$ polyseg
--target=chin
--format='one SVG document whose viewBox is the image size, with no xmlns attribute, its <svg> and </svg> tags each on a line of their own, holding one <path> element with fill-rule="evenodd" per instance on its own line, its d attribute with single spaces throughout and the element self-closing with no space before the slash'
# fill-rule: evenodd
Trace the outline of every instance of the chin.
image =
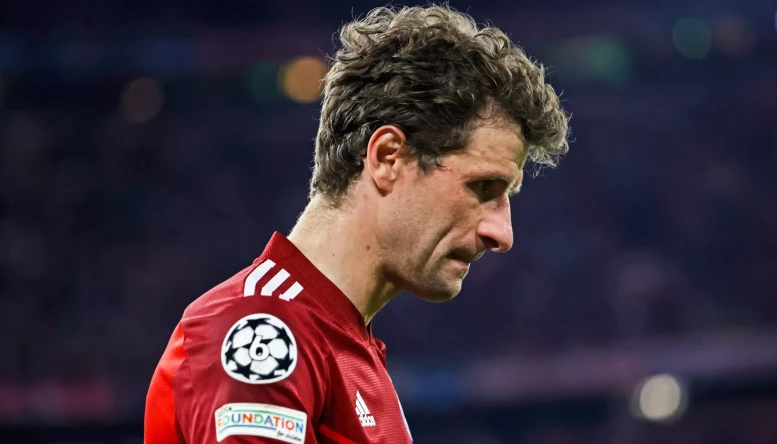
<svg viewBox="0 0 777 444">
<path fill-rule="evenodd" d="M 404 276 L 398 275 L 395 283 L 409 293 L 424 301 L 436 303 L 441 303 L 449 301 L 453 299 L 460 293 L 466 272 L 462 273 L 458 271 L 451 273 L 450 270 L 443 269 L 443 270 L 428 271 L 420 273 L 408 274 Z"/>
<path fill-rule="evenodd" d="M 432 287 L 420 288 L 416 291 L 412 291 L 410 292 L 420 299 L 428 302 L 441 303 L 447 302 L 455 298 L 461 290 L 461 281 L 459 281 L 454 284 L 450 282 L 448 285 Z"/>
</svg>

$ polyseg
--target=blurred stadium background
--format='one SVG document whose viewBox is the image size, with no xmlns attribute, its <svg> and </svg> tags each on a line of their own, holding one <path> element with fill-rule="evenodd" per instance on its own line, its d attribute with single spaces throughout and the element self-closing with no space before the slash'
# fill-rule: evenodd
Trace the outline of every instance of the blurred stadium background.
<svg viewBox="0 0 777 444">
<path fill-rule="evenodd" d="M 777 444 L 777 13 L 773 0 L 529 1 L 452 1 L 451 5 L 504 29 L 532 55 L 544 62 L 572 117 L 574 144 L 562 166 L 528 181 L 515 205 L 516 248 L 507 255 L 487 257 L 474 267 L 461 295 L 451 304 L 430 305 L 403 294 L 376 317 L 375 332 L 388 343 L 390 368 L 417 443 L 535 444 Z M 345 21 L 383 3 L 374 0 L 198 1 L 66 2 L 6 0 L 0 6 L 0 442 L 141 443 L 143 402 L 150 376 L 185 305 L 256 257 L 274 229 L 287 233 L 306 201 L 324 56 L 334 51 L 333 32 Z"/>
</svg>

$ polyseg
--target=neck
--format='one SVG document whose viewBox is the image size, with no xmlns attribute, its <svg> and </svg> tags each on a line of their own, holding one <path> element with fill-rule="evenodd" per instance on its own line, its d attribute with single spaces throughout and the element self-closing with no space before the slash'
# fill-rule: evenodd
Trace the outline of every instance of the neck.
<svg viewBox="0 0 777 444">
<path fill-rule="evenodd" d="M 337 208 L 332 208 L 320 197 L 314 197 L 303 212 L 288 238 L 317 268 L 344 293 L 359 311 L 367 325 L 379 310 L 395 296 L 400 290 L 386 279 L 381 267 L 380 253 L 372 226 L 373 222 L 367 211 L 347 202 Z"/>
</svg>

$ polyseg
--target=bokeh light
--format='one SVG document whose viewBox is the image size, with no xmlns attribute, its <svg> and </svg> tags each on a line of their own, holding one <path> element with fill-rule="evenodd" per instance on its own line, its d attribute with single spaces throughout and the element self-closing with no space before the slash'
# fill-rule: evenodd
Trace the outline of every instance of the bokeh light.
<svg viewBox="0 0 777 444">
<path fill-rule="evenodd" d="M 660 374 L 646 378 L 636 387 L 632 401 L 632 413 L 637 417 L 646 419 L 651 421 L 662 422 L 670 421 L 678 417 L 685 411 L 686 397 L 684 389 L 677 378 L 668 374 Z"/>
<path fill-rule="evenodd" d="M 302 102 L 315 102 L 321 96 L 323 85 L 322 80 L 327 70 L 324 61 L 318 58 L 305 56 L 290 61 L 280 72 L 280 84 L 283 91 L 286 96 L 295 101 Z"/>
<path fill-rule="evenodd" d="M 625 45 L 616 38 L 609 36 L 586 36 L 578 37 L 555 43 L 549 45 L 546 52 L 548 57 L 549 65 L 554 66 L 554 74 L 558 74 L 563 81 L 585 82 L 595 80 L 610 82 L 622 82 L 628 80 L 631 74 L 632 64 L 631 55 Z"/>
<path fill-rule="evenodd" d="M 158 81 L 151 78 L 142 78 L 132 82 L 126 86 L 121 95 L 121 108 L 125 117 L 129 122 L 136 123 L 142 123 L 152 120 L 160 112 L 163 105 L 164 99 L 162 88 Z"/>
<path fill-rule="evenodd" d="M 624 81 L 628 79 L 630 73 L 631 61 L 629 53 L 622 43 L 613 38 L 601 38 L 590 41 L 587 53 L 587 64 L 591 73 L 595 78 L 617 82 Z"/>
<path fill-rule="evenodd" d="M 248 82 L 251 95 L 257 102 L 264 103 L 272 100 L 281 95 L 276 80 L 278 76 L 278 64 L 271 61 L 263 61 L 254 66 L 249 72 L 249 77 Z"/>
<path fill-rule="evenodd" d="M 721 19 L 716 22 L 714 27 L 716 44 L 720 51 L 728 55 L 739 56 L 745 55 L 750 52 L 755 40 L 754 31 L 746 20 L 742 18 L 733 16 L 729 16 Z"/>
<path fill-rule="evenodd" d="M 673 31 L 673 41 L 678 51 L 685 56 L 689 58 L 699 60 L 703 59 L 709 54 L 712 41 L 712 37 L 710 32 L 706 25 L 700 20 L 695 18 L 680 18 L 675 24 Z"/>
</svg>

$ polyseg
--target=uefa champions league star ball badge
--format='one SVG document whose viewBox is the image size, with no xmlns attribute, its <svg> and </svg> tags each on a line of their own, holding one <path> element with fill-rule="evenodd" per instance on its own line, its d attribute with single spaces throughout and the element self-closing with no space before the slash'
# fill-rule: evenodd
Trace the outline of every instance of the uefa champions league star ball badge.
<svg viewBox="0 0 777 444">
<path fill-rule="evenodd" d="M 282 321 L 273 315 L 261 313 L 247 315 L 232 326 L 226 336 L 222 345 L 221 360 L 224 369 L 231 378 L 250 384 L 264 384 L 273 383 L 284 379 L 292 373 L 296 365 L 297 359 L 297 347 L 295 339 L 289 327 Z"/>
</svg>

